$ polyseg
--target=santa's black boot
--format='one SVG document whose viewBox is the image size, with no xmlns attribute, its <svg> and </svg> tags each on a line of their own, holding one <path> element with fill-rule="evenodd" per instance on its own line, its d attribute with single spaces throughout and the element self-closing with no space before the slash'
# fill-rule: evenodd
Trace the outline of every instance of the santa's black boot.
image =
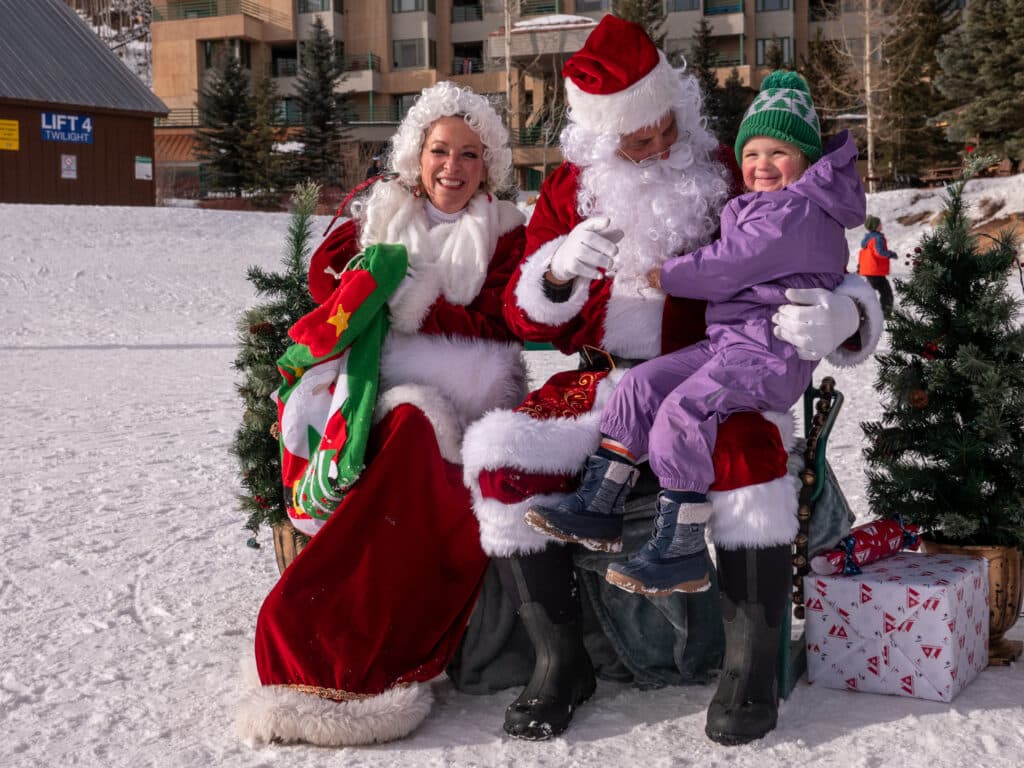
<svg viewBox="0 0 1024 768">
<path fill-rule="evenodd" d="M 570 554 L 565 547 L 552 545 L 542 552 L 528 555 L 494 559 L 504 588 L 513 600 L 536 653 L 536 662 L 531 678 L 522 692 L 506 709 L 504 729 L 511 737 L 528 740 L 547 740 L 563 732 L 570 724 L 575 708 L 593 694 L 596 684 L 592 663 L 583 644 L 580 611 Z"/>
<path fill-rule="evenodd" d="M 781 626 L 791 583 L 792 565 L 791 546 L 784 545 L 761 549 L 717 550 L 719 581 L 726 641 L 725 658 L 718 688 L 707 710 L 706 735 L 714 741 L 726 745 L 738 745 L 761 738 L 776 727 L 778 709 L 777 668 Z"/>
</svg>

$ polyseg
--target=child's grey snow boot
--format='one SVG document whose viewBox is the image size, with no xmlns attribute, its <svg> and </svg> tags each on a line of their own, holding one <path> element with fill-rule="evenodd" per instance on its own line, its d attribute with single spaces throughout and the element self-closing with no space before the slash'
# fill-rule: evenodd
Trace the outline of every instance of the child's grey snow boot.
<svg viewBox="0 0 1024 768">
<path fill-rule="evenodd" d="M 637 468 L 631 463 L 593 454 L 587 459 L 583 478 L 578 489 L 554 506 L 532 506 L 525 516 L 526 522 L 536 530 L 558 540 L 580 544 L 593 551 L 618 552 L 622 547 L 622 530 L 626 499 L 639 474 Z"/>
</svg>

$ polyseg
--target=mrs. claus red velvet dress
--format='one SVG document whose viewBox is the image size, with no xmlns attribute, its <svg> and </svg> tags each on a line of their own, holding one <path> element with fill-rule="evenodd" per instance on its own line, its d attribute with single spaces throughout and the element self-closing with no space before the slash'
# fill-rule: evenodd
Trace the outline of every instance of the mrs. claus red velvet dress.
<svg viewBox="0 0 1024 768">
<path fill-rule="evenodd" d="M 521 348 L 504 321 L 501 294 L 521 257 L 524 239 L 523 218 L 514 205 L 477 194 L 458 223 L 428 228 L 422 201 L 398 192 L 375 240 L 381 242 L 404 242 L 417 275 L 414 287 L 392 311 L 392 326 L 383 350 L 377 420 L 368 442 L 366 470 L 341 504 L 286 571 L 263 603 L 256 626 L 256 659 L 261 685 L 243 701 L 238 724 L 243 735 L 256 742 L 274 738 L 330 745 L 363 744 L 398 738 L 412 730 L 430 710 L 431 694 L 426 682 L 444 672 L 468 622 L 487 564 L 469 494 L 461 480 L 460 453 L 463 428 L 489 409 L 513 407 L 526 393 Z M 335 284 L 324 267 L 339 271 L 358 248 L 355 226 L 347 222 L 351 245 L 338 252 L 331 264 L 313 263 L 310 272 L 311 293 L 319 303 L 328 298 Z"/>
</svg>

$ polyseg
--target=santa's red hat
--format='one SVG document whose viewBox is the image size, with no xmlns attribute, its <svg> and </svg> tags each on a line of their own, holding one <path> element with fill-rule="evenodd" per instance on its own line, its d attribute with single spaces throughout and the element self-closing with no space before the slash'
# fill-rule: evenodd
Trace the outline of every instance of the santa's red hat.
<svg viewBox="0 0 1024 768">
<path fill-rule="evenodd" d="M 562 70 L 570 109 L 570 119 L 594 131 L 626 134 L 655 123 L 673 107 L 679 94 L 679 74 L 673 70 L 663 53 L 658 50 L 642 27 L 613 15 L 606 15 L 589 35 L 583 47 L 566 62 Z"/>
</svg>

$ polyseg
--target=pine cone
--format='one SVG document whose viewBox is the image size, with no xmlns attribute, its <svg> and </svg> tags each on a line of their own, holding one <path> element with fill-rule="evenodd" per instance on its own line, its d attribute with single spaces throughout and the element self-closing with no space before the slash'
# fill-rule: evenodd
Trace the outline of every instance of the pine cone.
<svg viewBox="0 0 1024 768">
<path fill-rule="evenodd" d="M 908 399 L 910 406 L 916 409 L 922 409 L 928 406 L 929 399 L 927 391 L 922 389 L 915 389 L 910 391 Z"/>
</svg>

